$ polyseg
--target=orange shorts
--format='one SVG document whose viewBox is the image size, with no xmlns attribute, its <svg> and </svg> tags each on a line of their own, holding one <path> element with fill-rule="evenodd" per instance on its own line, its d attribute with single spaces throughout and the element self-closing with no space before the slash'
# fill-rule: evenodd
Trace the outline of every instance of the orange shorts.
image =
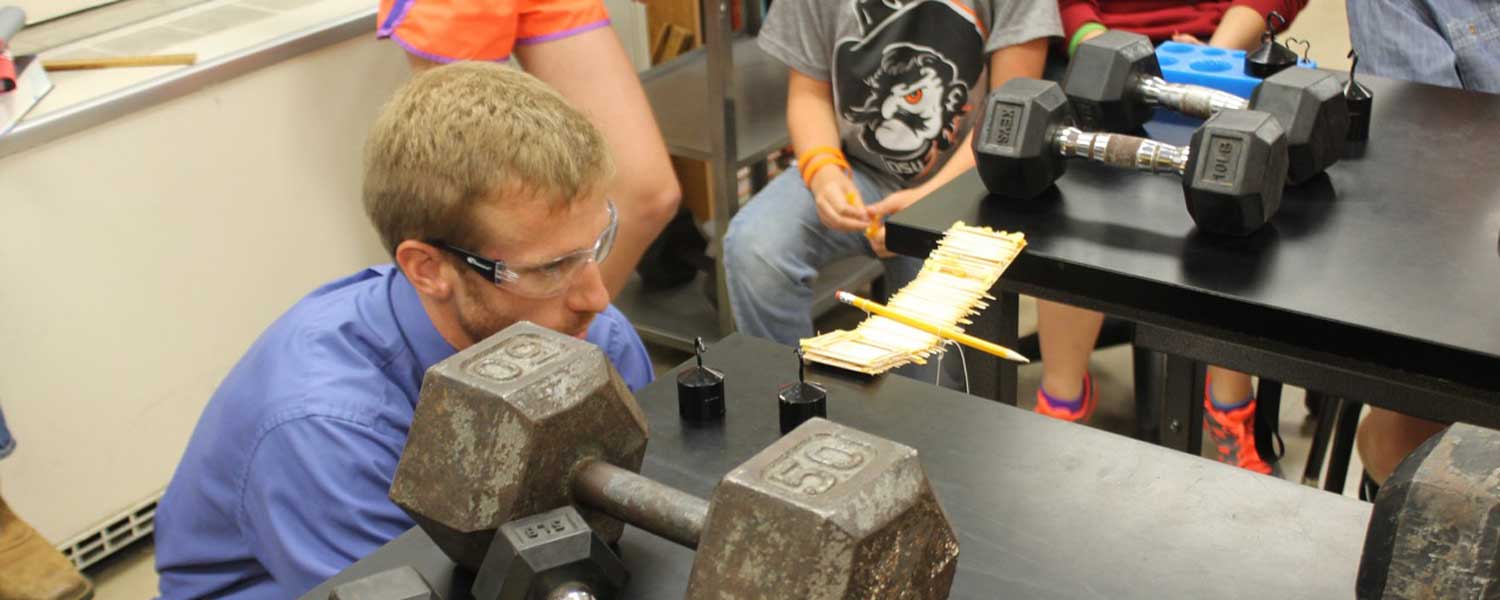
<svg viewBox="0 0 1500 600">
<path fill-rule="evenodd" d="M 608 14 L 601 0 L 380 0 L 377 37 L 391 39 L 416 56 L 441 63 L 463 60 L 503 61 L 508 59 L 514 46 L 532 44 L 559 39 L 610 25 Z"/>
</svg>

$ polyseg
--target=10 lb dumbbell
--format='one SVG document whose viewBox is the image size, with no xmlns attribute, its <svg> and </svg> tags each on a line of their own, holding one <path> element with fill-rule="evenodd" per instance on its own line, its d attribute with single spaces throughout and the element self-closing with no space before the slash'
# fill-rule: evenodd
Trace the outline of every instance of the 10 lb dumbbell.
<svg viewBox="0 0 1500 600">
<path fill-rule="evenodd" d="M 1287 154 L 1284 132 L 1272 116 L 1258 111 L 1230 110 L 1216 114 L 1195 132 L 1188 147 L 1171 146 L 1152 140 L 1120 134 L 1091 132 L 1078 129 L 1066 95 L 1056 83 L 1015 77 L 988 95 L 973 148 L 981 177 L 991 194 L 1011 200 L 1031 199 L 1039 196 L 1064 174 L 1068 158 L 1084 158 L 1122 168 L 1158 173 L 1167 172 L 1180 174 L 1188 211 L 1197 226 L 1212 233 L 1246 236 L 1266 224 L 1279 208 L 1285 181 Z"/>
<path fill-rule="evenodd" d="M 573 507 L 565 507 L 509 522 L 498 529 L 472 587 L 474 600 L 606 600 L 615 598 L 630 576 L 620 558 L 588 526 Z"/>
<path fill-rule="evenodd" d="M 604 542 L 615 542 L 625 522 L 698 551 L 687 588 L 689 598 L 946 598 L 956 567 L 957 541 L 913 449 L 820 419 L 809 421 L 725 476 L 708 502 L 638 475 L 648 431 L 639 406 L 598 347 L 528 323 L 519 323 L 434 366 L 426 375 L 410 432 L 390 493 L 447 555 L 470 570 L 478 570 L 497 528 L 515 519 L 572 504 Z"/>
<path fill-rule="evenodd" d="M 1113 30 L 1079 44 L 1070 64 L 1062 85 L 1084 127 L 1114 131 L 1133 131 L 1150 120 L 1153 108 L 1158 106 L 1204 120 L 1224 110 L 1253 109 L 1273 114 L 1286 133 L 1288 157 L 1288 182 L 1300 185 L 1338 161 L 1343 154 L 1349 126 L 1349 114 L 1341 83 L 1334 74 L 1314 69 L 1286 68 L 1263 80 L 1248 99 L 1207 87 L 1166 82 L 1150 39 L 1137 33 Z"/>
</svg>

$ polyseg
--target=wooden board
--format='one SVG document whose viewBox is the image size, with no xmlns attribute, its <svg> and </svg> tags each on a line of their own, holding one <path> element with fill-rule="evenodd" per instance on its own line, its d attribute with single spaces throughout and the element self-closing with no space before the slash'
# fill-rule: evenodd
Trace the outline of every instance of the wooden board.
<svg viewBox="0 0 1500 600">
<path fill-rule="evenodd" d="M 702 21 L 700 0 L 647 0 L 647 10 L 648 28 L 652 41 L 659 40 L 669 25 L 679 28 L 687 41 L 685 49 L 689 50 L 696 47 L 702 43 Z M 653 64 L 660 63 L 653 58 Z"/>
</svg>

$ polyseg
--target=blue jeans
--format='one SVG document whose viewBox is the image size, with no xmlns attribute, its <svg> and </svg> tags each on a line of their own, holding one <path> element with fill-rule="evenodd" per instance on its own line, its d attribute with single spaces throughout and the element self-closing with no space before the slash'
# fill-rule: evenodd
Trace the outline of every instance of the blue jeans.
<svg viewBox="0 0 1500 600">
<path fill-rule="evenodd" d="M 15 440 L 11 435 L 6 425 L 4 417 L 3 410 L 0 410 L 0 459 L 4 458 L 13 452 L 16 446 Z"/>
<path fill-rule="evenodd" d="M 1349 2 L 1347 8 L 1352 44 L 1361 57 L 1358 70 L 1380 76 L 1443 86 L 1500 94 L 1500 4 L 1470 0 L 1359 0 Z"/>
<path fill-rule="evenodd" d="M 733 217 L 724 244 L 726 283 L 737 328 L 742 332 L 792 346 L 815 333 L 811 312 L 813 293 L 811 284 L 822 267 L 844 258 L 860 255 L 874 257 L 873 249 L 862 233 L 833 231 L 820 222 L 811 191 L 802 182 L 799 169 L 793 167 L 778 175 Z M 883 260 L 887 288 L 894 292 L 912 280 L 921 269 L 922 260 L 901 256 Z M 876 203 L 889 193 L 856 169 L 853 180 L 866 204 Z M 962 389 L 963 373 L 959 358 L 951 349 L 943 363 L 943 385 Z M 894 372 L 917 379 L 933 382 L 937 372 L 935 359 L 926 365 L 909 365 Z"/>
</svg>

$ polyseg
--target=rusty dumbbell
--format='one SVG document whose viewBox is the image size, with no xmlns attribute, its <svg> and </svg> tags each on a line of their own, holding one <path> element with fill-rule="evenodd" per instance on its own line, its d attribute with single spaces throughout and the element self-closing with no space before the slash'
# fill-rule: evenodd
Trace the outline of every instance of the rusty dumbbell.
<svg viewBox="0 0 1500 600">
<path fill-rule="evenodd" d="M 1356 595 L 1359 599 L 1457 598 L 1468 599 L 1493 598 L 1500 594 L 1500 431 L 1459 423 L 1430 438 L 1404 460 L 1381 487 L 1376 497 L 1357 577 Z"/>
<path fill-rule="evenodd" d="M 590 527 L 606 542 L 618 541 L 625 522 L 698 551 L 688 586 L 688 598 L 946 598 L 955 572 L 959 545 L 912 448 L 820 419 L 809 421 L 725 476 L 708 502 L 639 475 L 648 433 L 644 415 L 599 348 L 528 323 L 517 324 L 433 367 L 426 375 L 409 437 L 391 489 L 391 499 L 408 512 L 448 556 L 472 571 L 479 568 L 497 528 L 509 521 L 568 505 L 576 506 Z"/>
</svg>

